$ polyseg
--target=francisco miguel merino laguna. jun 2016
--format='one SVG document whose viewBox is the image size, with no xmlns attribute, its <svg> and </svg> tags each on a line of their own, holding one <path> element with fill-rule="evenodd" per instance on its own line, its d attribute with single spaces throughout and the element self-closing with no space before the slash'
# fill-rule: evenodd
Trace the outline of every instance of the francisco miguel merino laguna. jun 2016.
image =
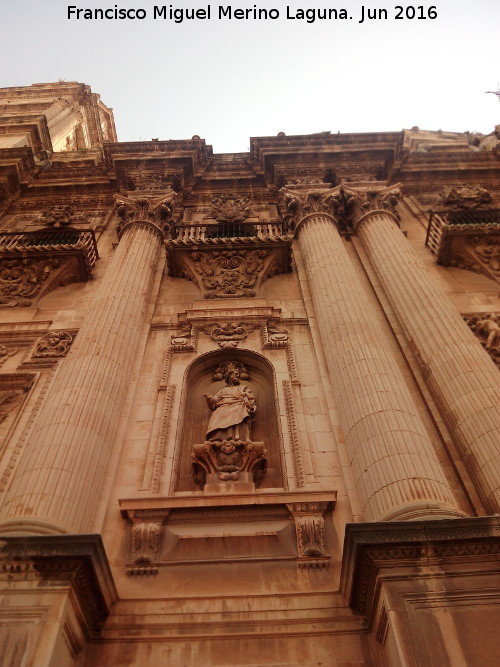
<svg viewBox="0 0 500 667">
<path fill-rule="evenodd" d="M 311 24 L 318 20 L 351 20 L 355 19 L 360 23 L 373 20 L 404 19 L 410 20 L 414 19 L 421 20 L 437 18 L 437 6 L 394 6 L 390 9 L 377 8 L 373 9 L 360 4 L 357 8 L 358 14 L 354 17 L 353 12 L 343 8 L 303 8 L 287 6 L 283 9 L 258 7 L 255 3 L 251 8 L 240 8 L 229 5 L 206 6 L 202 8 L 177 7 L 173 5 L 154 6 L 150 9 L 140 8 L 122 8 L 115 4 L 113 7 L 101 8 L 83 8 L 75 5 L 67 6 L 67 18 L 81 20 L 143 20 L 148 18 L 168 20 L 177 23 L 181 23 L 186 20 L 276 20 L 280 19 L 291 20 L 301 20 Z"/>
<path fill-rule="evenodd" d="M 304 9 L 287 6 L 283 9 L 258 7 L 255 3 L 252 8 L 240 8 L 229 5 L 207 5 L 202 8 L 180 7 L 172 5 L 154 6 L 149 10 L 142 8 L 122 8 L 117 5 L 105 9 L 99 8 L 83 8 L 72 5 L 67 7 L 67 19 L 99 20 L 143 20 L 147 18 L 169 20 L 179 24 L 186 20 L 221 20 L 225 19 L 246 20 L 276 20 L 282 18 L 290 20 L 298 19 L 311 23 L 317 20 L 343 20 L 352 18 L 344 8 L 336 8 Z"/>
</svg>

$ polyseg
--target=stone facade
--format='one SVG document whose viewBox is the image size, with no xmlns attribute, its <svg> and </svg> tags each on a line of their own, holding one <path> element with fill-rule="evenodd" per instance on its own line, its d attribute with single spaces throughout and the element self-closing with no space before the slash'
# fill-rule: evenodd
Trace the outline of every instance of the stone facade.
<svg viewBox="0 0 500 667">
<path fill-rule="evenodd" d="M 18 667 L 184 666 L 226 667 L 493 665 L 500 649 L 496 629 L 500 608 L 498 580 L 500 489 L 500 156 L 498 126 L 489 136 L 413 130 L 385 133 L 261 137 L 251 139 L 250 153 L 219 155 L 203 139 L 117 143 L 112 111 L 85 84 L 61 82 L 0 91 L 0 663 Z"/>
</svg>

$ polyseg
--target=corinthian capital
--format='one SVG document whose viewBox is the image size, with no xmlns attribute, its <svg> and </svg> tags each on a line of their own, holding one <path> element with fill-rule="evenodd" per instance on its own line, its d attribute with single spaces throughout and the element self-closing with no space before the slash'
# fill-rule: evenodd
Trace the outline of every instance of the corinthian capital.
<svg viewBox="0 0 500 667">
<path fill-rule="evenodd" d="M 305 216 L 315 213 L 325 213 L 334 217 L 337 222 L 340 232 L 347 233 L 354 232 L 359 221 L 365 214 L 371 211 L 380 210 L 388 211 L 397 217 L 396 207 L 401 195 L 401 190 L 398 184 L 390 187 L 363 189 L 351 188 L 341 184 L 335 188 L 324 190 L 294 191 L 287 188 L 281 188 L 280 192 L 283 198 L 286 210 L 285 217 L 291 229 L 294 229 Z"/>
<path fill-rule="evenodd" d="M 166 194 L 158 198 L 149 198 L 141 196 L 137 197 L 132 197 L 120 195 L 115 195 L 115 209 L 120 221 L 116 231 L 120 237 L 125 227 L 132 223 L 148 222 L 154 225 L 163 233 L 169 226 L 169 221 L 172 217 L 175 202 L 178 197 L 177 193 L 170 189 Z"/>
<path fill-rule="evenodd" d="M 285 217 L 291 229 L 294 229 L 301 219 L 307 215 L 314 213 L 327 213 L 336 217 L 338 204 L 336 199 L 333 195 L 338 191 L 338 188 L 326 190 L 293 191 L 283 186 L 280 190 L 286 210 Z"/>
</svg>

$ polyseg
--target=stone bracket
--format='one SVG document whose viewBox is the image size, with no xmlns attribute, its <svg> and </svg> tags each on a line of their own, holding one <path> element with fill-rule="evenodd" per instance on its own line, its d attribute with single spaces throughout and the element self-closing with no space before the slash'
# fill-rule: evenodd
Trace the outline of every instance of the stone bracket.
<svg viewBox="0 0 500 667">
<path fill-rule="evenodd" d="M 142 511 L 129 513 L 129 518 L 132 523 L 130 537 L 130 562 L 127 566 L 126 570 L 128 575 L 154 575 L 158 573 L 158 566 L 161 542 L 164 522 L 168 515 L 168 512 Z"/>
<path fill-rule="evenodd" d="M 300 569 L 324 568 L 328 568 L 330 564 L 330 556 L 327 551 L 325 540 L 325 530 L 324 515 L 328 509 L 329 504 L 325 502 L 301 502 L 287 504 L 287 507 L 295 523 L 295 529 L 298 553 L 299 555 L 298 565 Z"/>
</svg>

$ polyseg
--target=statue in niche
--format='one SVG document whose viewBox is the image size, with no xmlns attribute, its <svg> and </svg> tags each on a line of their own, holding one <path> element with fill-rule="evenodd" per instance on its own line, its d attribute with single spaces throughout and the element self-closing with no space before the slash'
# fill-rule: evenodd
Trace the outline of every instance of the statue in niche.
<svg viewBox="0 0 500 667">
<path fill-rule="evenodd" d="M 263 442 L 252 442 L 251 437 L 251 423 L 256 410 L 256 399 L 251 389 L 239 381 L 249 379 L 248 371 L 241 362 L 228 361 L 220 363 L 213 376 L 214 381 L 224 379 L 226 385 L 214 395 L 202 394 L 212 414 L 207 428 L 205 443 L 193 445 L 192 455 L 194 480 L 203 490 L 210 475 L 223 482 L 239 482 L 243 475 L 245 480 L 259 486 L 267 468 L 267 452 Z"/>
<path fill-rule="evenodd" d="M 250 442 L 250 427 L 252 418 L 256 411 L 256 401 L 252 391 L 245 385 L 240 384 L 240 379 L 248 379 L 249 375 L 242 363 L 230 361 L 221 363 L 215 372 L 214 379 L 224 379 L 226 385 L 213 396 L 207 394 L 203 395 L 212 413 L 206 435 L 207 441 L 215 441 L 234 440 Z"/>
</svg>

